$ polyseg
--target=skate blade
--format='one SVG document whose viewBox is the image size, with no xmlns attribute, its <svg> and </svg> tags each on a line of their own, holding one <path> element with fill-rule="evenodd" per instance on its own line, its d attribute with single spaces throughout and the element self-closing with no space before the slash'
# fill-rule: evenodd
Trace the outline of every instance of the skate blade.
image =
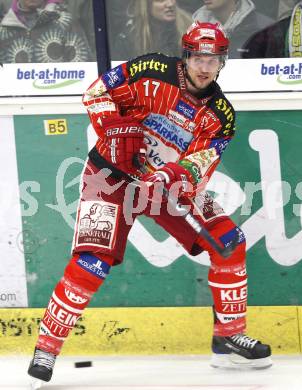
<svg viewBox="0 0 302 390">
<path fill-rule="evenodd" d="M 269 357 L 257 359 L 248 359 L 236 354 L 233 353 L 229 354 L 213 354 L 211 360 L 210 365 L 215 368 L 236 369 L 265 369 L 270 367 L 273 363 L 271 358 Z"/>
<path fill-rule="evenodd" d="M 43 385 L 43 381 L 42 381 L 38 379 L 34 379 L 34 378 L 30 380 L 30 385 L 29 389 L 32 390 L 36 390 L 41 389 Z"/>
</svg>

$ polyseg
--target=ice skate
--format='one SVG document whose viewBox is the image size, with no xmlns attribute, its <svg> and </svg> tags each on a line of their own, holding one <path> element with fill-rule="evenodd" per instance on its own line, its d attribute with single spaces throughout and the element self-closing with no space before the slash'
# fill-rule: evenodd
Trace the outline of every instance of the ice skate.
<svg viewBox="0 0 302 390">
<path fill-rule="evenodd" d="M 243 368 L 262 369 L 270 367 L 272 365 L 271 354 L 271 349 L 269 345 L 263 344 L 259 341 L 251 338 L 243 334 L 238 334 L 228 337 L 213 336 L 212 343 L 212 349 L 213 353 L 211 362 L 211 366 L 218 368 Z"/>
<path fill-rule="evenodd" d="M 40 380 L 47 382 L 49 382 L 51 379 L 56 358 L 56 355 L 53 354 L 36 348 L 34 354 L 34 356 L 31 362 L 28 370 L 28 374 L 33 377 Z"/>
</svg>

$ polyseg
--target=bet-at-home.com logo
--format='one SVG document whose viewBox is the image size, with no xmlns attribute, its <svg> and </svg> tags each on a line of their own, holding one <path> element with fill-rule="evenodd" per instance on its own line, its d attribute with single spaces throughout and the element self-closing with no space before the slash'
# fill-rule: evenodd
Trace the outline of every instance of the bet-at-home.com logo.
<svg viewBox="0 0 302 390">
<path fill-rule="evenodd" d="M 268 76 L 277 76 L 277 82 L 281 84 L 289 85 L 298 84 L 302 83 L 302 63 L 293 63 L 289 65 L 282 65 L 278 64 L 274 65 L 270 65 L 262 64 L 261 67 L 261 75 Z"/>
<path fill-rule="evenodd" d="M 33 80 L 32 83 L 33 87 L 37 89 L 53 89 L 62 88 L 81 82 L 85 77 L 85 70 L 71 70 L 59 69 L 56 67 L 52 68 L 48 68 L 41 70 L 37 70 L 33 68 L 29 70 L 23 70 L 19 68 L 17 70 L 17 80 Z"/>
</svg>

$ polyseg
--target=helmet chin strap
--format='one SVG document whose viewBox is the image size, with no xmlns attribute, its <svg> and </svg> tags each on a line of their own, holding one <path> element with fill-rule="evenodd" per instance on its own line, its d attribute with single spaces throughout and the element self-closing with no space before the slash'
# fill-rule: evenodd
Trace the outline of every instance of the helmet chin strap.
<svg viewBox="0 0 302 390">
<path fill-rule="evenodd" d="M 186 77 L 193 86 L 195 88 L 199 90 L 201 89 L 199 88 L 198 87 L 192 79 L 187 69 L 187 65 L 185 62 L 184 66 L 185 74 Z"/>
<path fill-rule="evenodd" d="M 216 82 L 218 78 L 220 73 L 220 70 L 219 70 L 215 78 L 215 80 Z"/>
</svg>

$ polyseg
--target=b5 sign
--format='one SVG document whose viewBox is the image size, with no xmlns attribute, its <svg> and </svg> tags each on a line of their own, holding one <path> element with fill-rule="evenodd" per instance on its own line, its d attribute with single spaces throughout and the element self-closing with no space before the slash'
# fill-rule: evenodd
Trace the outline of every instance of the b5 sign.
<svg viewBox="0 0 302 390">
<path fill-rule="evenodd" d="M 48 135 L 60 135 L 67 134 L 68 132 L 67 123 L 66 119 L 54 119 L 50 120 L 44 120 L 44 124 L 45 134 Z"/>
</svg>

